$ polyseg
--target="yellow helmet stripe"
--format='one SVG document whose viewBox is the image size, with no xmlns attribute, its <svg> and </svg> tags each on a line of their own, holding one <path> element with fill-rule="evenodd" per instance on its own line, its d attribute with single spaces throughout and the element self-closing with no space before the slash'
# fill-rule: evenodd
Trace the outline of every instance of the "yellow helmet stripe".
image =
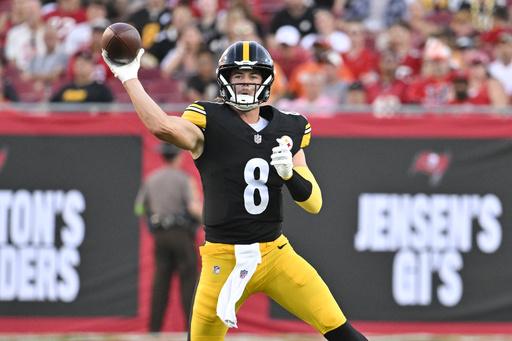
<svg viewBox="0 0 512 341">
<path fill-rule="evenodd" d="M 243 43 L 243 61 L 249 61 L 249 52 L 250 42 L 246 41 L 244 42 Z"/>
</svg>

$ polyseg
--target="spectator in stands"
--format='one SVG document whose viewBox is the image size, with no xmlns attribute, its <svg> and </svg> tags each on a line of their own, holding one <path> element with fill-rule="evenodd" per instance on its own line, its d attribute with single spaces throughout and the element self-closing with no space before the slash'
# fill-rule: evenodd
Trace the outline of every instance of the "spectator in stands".
<svg viewBox="0 0 512 341">
<path fill-rule="evenodd" d="M 17 25 L 22 23 L 24 19 L 23 14 L 23 5 L 24 0 L 11 0 L 5 3 L 8 4 L 8 7 L 3 9 L 3 11 L 0 11 L 0 51 L 3 55 L 4 46 L 5 48 L 6 37 L 8 30 Z"/>
<path fill-rule="evenodd" d="M 93 78 L 96 82 L 101 83 L 105 83 L 108 78 L 113 78 L 113 77 L 101 55 L 102 49 L 102 40 L 103 34 L 105 30 L 108 26 L 109 22 L 104 20 L 93 21 L 92 30 L 91 41 L 89 46 L 79 51 L 72 56 L 68 64 L 67 75 L 68 78 L 73 78 L 75 70 L 74 65 L 74 60 L 77 54 L 85 51 L 90 53 L 92 56 L 94 64 L 93 73 Z"/>
<path fill-rule="evenodd" d="M 324 72 L 324 66 L 322 62 L 323 56 L 330 51 L 333 51 L 328 43 L 321 41 L 317 41 L 313 46 L 313 60 L 310 62 L 301 64 L 296 67 L 288 81 L 288 92 L 286 96 L 290 98 L 302 97 L 304 93 L 305 79 L 304 75 L 313 72 L 317 72 L 319 73 Z M 354 77 L 351 71 L 346 64 L 340 63 L 337 70 L 337 74 L 338 78 L 344 81 L 350 82 L 354 80 Z"/>
<path fill-rule="evenodd" d="M 299 44 L 301 38 L 300 33 L 295 27 L 288 25 L 279 28 L 276 32 L 275 37 L 277 44 L 275 48 L 268 49 L 273 57 L 274 61 L 280 65 L 287 79 L 290 79 L 292 73 L 297 66 L 312 61 L 312 56 L 309 50 L 302 48 Z"/>
<path fill-rule="evenodd" d="M 455 6 L 451 6 L 460 0 L 455 1 L 425 0 L 419 0 L 423 6 L 425 11 L 425 16 L 426 22 L 430 23 L 436 26 L 442 30 L 449 27 L 454 12 L 459 9 Z"/>
<path fill-rule="evenodd" d="M 10 64 L 20 70 L 26 70 L 31 59 L 38 54 L 43 54 L 46 50 L 44 39 L 44 23 L 41 11 L 41 2 L 38 0 L 24 0 L 23 5 L 23 23 L 12 27 L 7 33 L 5 49 L 5 56 Z"/>
<path fill-rule="evenodd" d="M 347 2 L 347 0 L 315 0 L 315 4 L 317 8 L 325 8 L 331 11 L 336 18 L 342 18 Z"/>
<path fill-rule="evenodd" d="M 332 99 L 337 105 L 344 104 L 346 101 L 347 90 L 350 83 L 340 77 L 338 71 L 342 62 L 341 54 L 334 50 L 329 50 L 321 55 L 320 60 L 325 77 L 325 82 L 322 90 L 322 94 Z"/>
<path fill-rule="evenodd" d="M 345 104 L 351 106 L 355 106 L 366 105 L 367 103 L 366 93 L 365 89 L 363 85 L 360 81 L 353 81 L 349 86 L 347 91 L 346 102 Z"/>
<path fill-rule="evenodd" d="M 442 27 L 438 25 L 430 20 L 430 15 L 433 11 L 433 9 L 428 9 L 422 0 L 412 0 L 408 5 L 408 11 L 407 22 L 410 26 L 412 30 L 412 45 L 416 47 L 423 47 L 426 41 L 429 37 L 434 36 L 440 33 Z"/>
<path fill-rule="evenodd" d="M 171 23 L 172 13 L 166 4 L 166 0 L 147 0 L 144 7 L 130 15 L 127 21 L 135 27 L 139 32 L 141 36 L 143 48 L 147 50 L 152 46 L 159 32 L 161 31 Z"/>
<path fill-rule="evenodd" d="M 510 15 L 509 10 L 507 6 L 497 6 L 493 12 L 493 17 L 492 21 L 493 25 L 491 29 L 479 33 L 478 37 L 480 47 L 486 50 L 489 49 L 491 52 L 495 43 L 496 44 L 501 33 L 506 32 L 512 33 L 512 28 L 510 20 Z"/>
<path fill-rule="evenodd" d="M 333 49 L 340 53 L 348 52 L 351 43 L 349 38 L 345 33 L 338 29 L 337 21 L 330 9 L 324 8 L 317 8 L 314 12 L 314 22 L 316 33 L 310 33 L 301 39 L 301 46 L 306 49 L 310 49 L 315 42 L 323 39 L 331 45 Z"/>
<path fill-rule="evenodd" d="M 177 42 L 176 48 L 170 51 L 161 63 L 161 70 L 163 78 L 171 78 L 180 80 L 184 80 L 192 75 L 197 73 L 198 67 L 197 57 L 198 53 L 204 46 L 201 33 L 196 25 L 190 25 L 183 30 L 183 31 Z"/>
<path fill-rule="evenodd" d="M 350 39 L 351 45 L 349 50 L 342 54 L 344 64 L 349 68 L 355 78 L 365 83 L 370 82 L 375 79 L 377 75 L 378 55 L 377 53 L 366 46 L 366 37 L 367 31 L 362 21 L 357 19 L 346 21 L 345 26 L 346 32 Z"/>
<path fill-rule="evenodd" d="M 55 9 L 44 15 L 44 21 L 55 27 L 57 30 L 58 36 L 60 41 L 63 41 L 68 34 L 79 24 L 87 21 L 86 9 L 82 5 L 81 0 L 57 0 Z"/>
<path fill-rule="evenodd" d="M 200 15 L 197 21 L 198 26 L 201 32 L 203 38 L 203 42 L 213 51 L 219 49 L 220 41 L 222 37 L 222 33 L 219 26 L 220 25 L 219 18 L 219 0 L 198 0 L 198 7 Z"/>
<path fill-rule="evenodd" d="M 509 97 L 512 96 L 512 33 L 503 32 L 498 36 L 498 41 L 494 49 L 494 54 L 496 59 L 489 64 L 488 69 L 491 76 L 501 82 L 504 87 L 506 92 Z"/>
<path fill-rule="evenodd" d="M 284 98 L 278 101 L 275 105 L 282 110 L 299 112 L 304 114 L 308 117 L 317 116 L 328 116 L 334 114 L 337 104 L 337 100 L 323 93 L 324 86 L 326 82 L 326 76 L 325 72 L 311 71 L 303 74 L 304 84 L 304 94 L 292 100 Z"/>
<path fill-rule="evenodd" d="M 178 0 L 177 3 L 179 3 L 181 5 L 188 6 L 191 11 L 195 19 L 200 17 L 200 11 L 198 8 L 198 1 L 196 0 Z M 172 2 L 169 2 L 171 7 L 173 7 L 174 1 L 170 1 Z"/>
<path fill-rule="evenodd" d="M 134 13 L 144 7 L 146 0 L 108 0 L 107 3 L 111 8 L 109 6 L 109 12 L 108 19 L 112 22 L 127 22 L 129 17 Z"/>
<path fill-rule="evenodd" d="M 449 25 L 450 30 L 452 31 L 455 36 L 455 38 L 460 37 L 472 37 L 479 33 L 478 32 L 473 22 L 472 14 L 468 8 L 462 8 L 455 12 L 451 21 Z"/>
<path fill-rule="evenodd" d="M 392 49 L 398 59 L 398 67 L 396 77 L 400 79 L 407 79 L 418 75 L 421 73 L 422 59 L 422 51 L 413 45 L 412 38 L 412 33 L 410 25 L 404 21 L 397 21 L 389 27 L 389 29 L 384 33 L 387 41 L 383 49 Z"/>
<path fill-rule="evenodd" d="M 225 2 L 226 6 L 226 9 L 219 11 L 219 28 L 221 32 L 225 34 L 227 30 L 228 21 L 227 18 L 229 17 L 244 18 L 252 22 L 255 27 L 260 41 L 264 41 L 264 36 L 265 30 L 261 21 L 260 17 L 257 15 L 261 12 L 256 8 L 259 2 L 255 1 L 251 1 L 251 5 L 247 0 L 229 0 Z M 219 55 L 224 51 L 220 51 Z"/>
<path fill-rule="evenodd" d="M 16 90 L 12 85 L 7 77 L 4 77 L 4 61 L 0 62 L 0 103 L 3 102 L 18 102 L 19 100 L 18 95 Z"/>
<path fill-rule="evenodd" d="M 467 74 L 467 102 L 472 104 L 483 105 L 491 105 L 495 107 L 504 107 L 509 104 L 509 96 L 507 95 L 503 86 L 498 80 L 489 76 L 486 69 L 489 61 L 489 59 L 485 53 L 478 51 L 472 51 L 466 55 L 467 60 L 466 64 L 468 65 Z"/>
<path fill-rule="evenodd" d="M 59 50 L 59 39 L 57 34 L 57 30 L 53 25 L 45 24 L 44 39 L 46 46 L 46 52 L 32 58 L 27 69 L 21 75 L 22 79 L 32 81 L 35 85 L 34 89 L 39 88 L 46 98 L 48 98 L 52 88 L 52 84 L 59 79 L 62 78 L 67 67 L 68 60 L 68 56 Z"/>
<path fill-rule="evenodd" d="M 253 41 L 261 43 L 261 39 L 258 34 L 255 24 L 250 20 L 244 17 L 242 17 L 233 21 L 227 33 L 225 42 L 229 45 L 239 40 L 244 41 Z"/>
<path fill-rule="evenodd" d="M 371 104 L 378 101 L 378 105 L 385 105 L 386 103 L 393 104 L 397 103 L 399 104 L 405 102 L 405 94 L 408 84 L 401 79 L 397 79 L 396 75 L 398 68 L 398 57 L 393 50 L 386 50 L 381 52 L 379 62 L 379 75 L 376 81 L 365 85 L 368 103 Z"/>
<path fill-rule="evenodd" d="M 101 102 L 105 103 L 113 101 L 113 95 L 108 87 L 95 81 L 93 76 L 94 64 L 93 57 L 90 51 L 84 51 L 78 53 L 75 57 L 73 64 L 74 70 L 74 76 L 72 81 L 68 84 L 57 90 L 57 92 L 51 97 L 50 102 Z"/>
<path fill-rule="evenodd" d="M 196 74 L 186 80 L 185 97 L 192 102 L 196 101 L 205 100 L 211 101 L 219 96 L 219 89 L 216 77 L 216 58 L 212 51 L 206 48 L 203 48 L 198 52 L 197 57 L 198 68 Z"/>
<path fill-rule="evenodd" d="M 456 6 L 453 10 L 454 12 L 462 9 L 471 12 L 472 22 L 472 27 L 478 31 L 483 32 L 488 31 L 492 29 L 494 25 L 493 21 L 495 17 L 494 14 L 502 7 L 510 7 L 511 2 L 507 0 L 503 1 L 487 1 L 482 0 L 478 1 L 469 0 L 453 1 L 460 4 L 458 8 Z"/>
<path fill-rule="evenodd" d="M 382 117 L 396 112 L 405 100 L 405 95 L 408 84 L 402 79 L 397 79 L 398 61 L 398 57 L 393 50 L 388 49 L 381 52 L 379 63 L 379 77 L 375 82 L 365 85 L 368 104 L 371 104 L 374 114 Z"/>
<path fill-rule="evenodd" d="M 453 86 L 451 97 L 447 104 L 452 105 L 474 105 L 469 97 L 467 71 L 465 70 L 458 70 L 454 75 L 452 80 Z"/>
<path fill-rule="evenodd" d="M 141 60 L 141 66 L 144 68 L 151 69 L 158 68 L 165 57 L 171 50 L 175 49 L 178 40 L 185 28 L 194 24 L 195 20 L 192 14 L 190 7 L 185 5 L 177 5 L 172 11 L 172 21 L 165 29 L 160 31 L 157 35 L 154 42 L 149 49 L 146 50 Z"/>
<path fill-rule="evenodd" d="M 65 38 L 63 42 L 63 52 L 71 56 L 81 50 L 90 48 L 92 41 L 93 27 L 107 27 L 111 23 L 107 18 L 107 7 L 103 1 L 104 0 L 89 0 L 86 10 L 87 21 L 77 24 L 69 33 Z"/>
<path fill-rule="evenodd" d="M 451 60 L 453 68 L 458 70 L 459 69 L 467 69 L 466 60 L 467 60 L 466 55 L 476 50 L 476 45 L 474 37 L 465 36 L 461 36 L 454 39 L 452 46 L 452 56 Z"/>
<path fill-rule="evenodd" d="M 426 106 L 438 106 L 447 104 L 451 98 L 449 96 L 452 91 L 452 71 L 450 62 L 451 60 L 451 49 L 445 44 L 437 38 L 430 38 L 426 44 L 423 55 L 423 65 L 422 74 L 411 81 L 410 86 L 406 89 L 405 102 L 413 104 L 420 104 Z"/>
<path fill-rule="evenodd" d="M 309 6 L 309 2 L 305 0 L 284 0 L 284 4 L 283 8 L 277 11 L 272 18 L 270 23 L 269 32 L 266 38 L 267 47 L 272 48 L 276 46 L 275 35 L 277 31 L 281 26 L 290 25 L 297 28 L 303 37 L 311 33 L 317 33 L 314 24 L 314 8 Z"/>
<path fill-rule="evenodd" d="M 236 1 L 238 5 L 230 6 L 223 17 L 220 22 L 220 26 L 223 37 L 219 41 L 219 49 L 211 49 L 217 54 L 218 58 L 226 48 L 238 40 L 252 40 L 261 43 L 263 39 L 258 27 L 261 27 L 261 23 L 247 12 L 247 3 L 240 1 Z"/>
<path fill-rule="evenodd" d="M 358 19 L 362 19 L 367 30 L 372 33 L 378 33 L 387 29 L 396 21 L 405 19 L 407 12 L 407 5 L 408 1 L 404 0 L 381 0 L 377 1 L 367 0 L 347 0 L 345 10 L 343 14 L 344 19 L 349 20 Z"/>
</svg>

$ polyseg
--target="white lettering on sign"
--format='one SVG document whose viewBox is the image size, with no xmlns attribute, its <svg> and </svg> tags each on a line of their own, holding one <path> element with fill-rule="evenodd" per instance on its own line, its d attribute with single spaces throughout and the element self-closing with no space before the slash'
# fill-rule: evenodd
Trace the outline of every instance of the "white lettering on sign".
<svg viewBox="0 0 512 341">
<path fill-rule="evenodd" d="M 61 190 L 37 190 L 33 192 L 21 189 L 16 191 L 6 190 L 0 190 L 0 301 L 56 301 L 71 302 L 77 297 L 80 287 L 80 280 L 77 269 L 80 264 L 80 256 L 78 248 L 83 242 L 85 235 L 85 225 L 82 215 L 86 207 L 84 195 L 79 190 L 71 190 L 66 192 Z"/>
<path fill-rule="evenodd" d="M 396 252 L 393 264 L 393 296 L 397 304 L 404 306 L 427 305 L 431 304 L 434 292 L 440 304 L 450 307 L 459 303 L 463 293 L 463 283 L 459 273 L 463 266 L 463 260 L 461 253 L 469 252 L 475 248 L 485 253 L 495 253 L 502 244 L 502 227 L 498 219 L 502 214 L 502 205 L 500 199 L 494 194 L 479 195 L 473 194 L 460 195 L 446 194 L 374 194 L 367 193 L 359 195 L 358 228 L 354 242 L 355 249 L 360 252 Z M 433 274 L 437 274 L 440 284 L 434 289 Z"/>
</svg>

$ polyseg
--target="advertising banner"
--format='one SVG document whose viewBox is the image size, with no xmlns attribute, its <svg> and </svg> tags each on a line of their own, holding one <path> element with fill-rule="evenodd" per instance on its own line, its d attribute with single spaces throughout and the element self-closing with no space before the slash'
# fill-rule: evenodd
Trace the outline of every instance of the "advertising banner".
<svg viewBox="0 0 512 341">
<path fill-rule="evenodd" d="M 134 215 L 125 213 L 132 211 L 134 194 L 141 177 L 141 136 L 29 136 L 11 135 L 0 137 L 0 316 L 60 316 L 64 317 L 93 316 L 133 316 L 137 315 L 139 242 L 138 221 Z"/>
<path fill-rule="evenodd" d="M 508 211 L 512 206 L 512 192 L 508 184 L 512 165 L 512 139 L 485 139 L 365 138 L 329 138 L 317 137 L 307 151 L 308 163 L 313 170 L 323 191 L 324 206 L 320 214 L 312 216 L 303 213 L 293 205 L 289 205 L 285 232 L 300 251 L 319 271 L 346 312 L 354 320 L 397 321 L 483 321 L 510 322 L 512 318 L 512 294 L 509 289 L 512 278 L 508 260 L 512 260 L 512 236 L 509 232 L 512 225 L 512 216 Z"/>
</svg>

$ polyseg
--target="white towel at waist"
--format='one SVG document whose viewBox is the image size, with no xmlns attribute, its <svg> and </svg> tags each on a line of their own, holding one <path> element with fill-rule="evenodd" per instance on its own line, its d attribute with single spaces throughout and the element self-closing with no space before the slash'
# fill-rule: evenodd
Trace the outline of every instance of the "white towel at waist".
<svg viewBox="0 0 512 341">
<path fill-rule="evenodd" d="M 236 265 L 223 286 L 218 298 L 217 309 L 217 314 L 226 325 L 230 328 L 234 327 L 237 328 L 237 322 L 235 310 L 235 305 L 242 295 L 246 285 L 252 277 L 257 267 L 257 265 L 261 263 L 261 254 L 258 243 L 247 245 L 235 245 L 235 249 Z"/>
</svg>

